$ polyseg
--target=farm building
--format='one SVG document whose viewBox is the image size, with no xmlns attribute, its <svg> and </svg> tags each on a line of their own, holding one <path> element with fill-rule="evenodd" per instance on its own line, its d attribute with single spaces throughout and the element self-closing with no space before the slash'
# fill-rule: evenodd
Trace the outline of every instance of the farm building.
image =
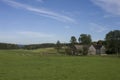
<svg viewBox="0 0 120 80">
<path fill-rule="evenodd" d="M 85 54 L 92 55 L 98 55 L 105 54 L 106 48 L 102 45 L 96 44 L 98 45 L 90 45 L 92 46 L 84 45 L 74 45 L 71 49 L 72 56 L 73 55 L 81 55 Z"/>
<path fill-rule="evenodd" d="M 98 55 L 105 54 L 106 48 L 102 45 L 91 45 L 88 50 L 88 55 Z"/>
</svg>

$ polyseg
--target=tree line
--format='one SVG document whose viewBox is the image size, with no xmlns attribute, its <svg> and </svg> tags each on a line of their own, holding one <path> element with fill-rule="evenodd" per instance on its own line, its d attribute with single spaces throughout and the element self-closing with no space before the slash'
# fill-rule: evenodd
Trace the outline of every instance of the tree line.
<svg viewBox="0 0 120 80">
<path fill-rule="evenodd" d="M 75 36 L 71 36 L 70 43 L 71 44 L 67 45 L 69 48 L 68 47 L 66 51 L 69 53 L 70 53 L 70 49 L 73 49 L 74 52 L 74 45 L 78 44 L 83 45 L 89 45 L 97 43 L 101 43 L 102 46 L 103 44 L 106 48 L 106 53 L 109 54 L 117 54 L 115 53 L 119 54 L 120 52 L 120 30 L 113 30 L 115 31 L 111 31 L 106 34 L 105 39 L 106 40 L 100 40 L 97 42 L 92 42 L 91 35 L 87 34 L 81 34 L 79 38 L 78 37 L 78 41 L 77 38 Z M 56 46 L 57 44 L 57 50 L 58 52 L 60 48 L 61 50 L 60 41 L 57 41 Z M 87 49 L 86 47 L 82 48 L 84 49 L 84 52 L 82 52 L 86 54 L 87 52 L 86 53 Z"/>
<path fill-rule="evenodd" d="M 0 49 L 19 49 L 20 47 L 16 44 L 4 43 L 0 43 Z"/>
<path fill-rule="evenodd" d="M 29 50 L 42 48 L 46 48 L 55 47 L 56 44 L 52 43 L 46 43 L 42 44 L 34 44 L 28 45 L 24 45 L 23 49 L 28 49 Z"/>
<path fill-rule="evenodd" d="M 87 45 L 89 45 L 95 42 L 92 42 L 92 40 L 91 35 L 87 34 L 82 34 L 78 37 L 80 38 L 76 38 L 75 36 L 71 36 L 70 41 L 70 43 L 62 43 L 58 40 L 56 44 L 54 43 L 50 43 L 38 44 L 24 45 L 13 44 L 5 43 L 0 43 L 0 49 L 30 49 L 28 50 L 33 49 L 44 48 L 55 47 L 57 50 L 58 52 L 60 48 L 61 50 L 61 47 L 66 46 L 70 46 L 71 47 L 76 44 Z M 106 34 L 105 39 L 104 41 L 101 41 L 104 46 L 105 46 L 107 50 L 106 53 L 110 53 L 108 54 L 115 53 L 120 53 L 120 30 L 113 30 L 115 31 L 111 31 Z"/>
</svg>

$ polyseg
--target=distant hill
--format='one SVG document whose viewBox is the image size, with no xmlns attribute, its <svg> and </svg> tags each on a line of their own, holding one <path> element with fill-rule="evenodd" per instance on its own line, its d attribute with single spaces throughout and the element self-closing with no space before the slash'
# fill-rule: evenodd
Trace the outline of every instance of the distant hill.
<svg viewBox="0 0 120 80">
<path fill-rule="evenodd" d="M 25 45 L 18 44 L 16 45 L 20 48 L 24 48 Z"/>
<path fill-rule="evenodd" d="M 19 49 L 19 46 L 16 44 L 4 43 L 0 43 L 0 49 Z"/>
</svg>

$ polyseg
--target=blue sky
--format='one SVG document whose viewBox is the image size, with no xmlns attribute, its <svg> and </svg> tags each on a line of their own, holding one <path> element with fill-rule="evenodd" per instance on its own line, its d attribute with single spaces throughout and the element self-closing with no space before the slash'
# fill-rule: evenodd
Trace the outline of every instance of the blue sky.
<svg viewBox="0 0 120 80">
<path fill-rule="evenodd" d="M 92 36 L 92 40 L 95 41 L 100 40 L 104 40 L 106 33 L 107 33 L 112 30 L 116 30 L 119 29 L 120 31 L 120 0 L 0 0 L 0 42 L 14 43 L 21 44 L 31 44 L 44 43 L 48 43 L 57 42 L 55 41 L 59 40 L 62 42 L 69 42 L 71 36 L 76 36 L 76 38 L 78 38 L 80 34 L 85 33 L 85 34 L 89 34 Z"/>
</svg>

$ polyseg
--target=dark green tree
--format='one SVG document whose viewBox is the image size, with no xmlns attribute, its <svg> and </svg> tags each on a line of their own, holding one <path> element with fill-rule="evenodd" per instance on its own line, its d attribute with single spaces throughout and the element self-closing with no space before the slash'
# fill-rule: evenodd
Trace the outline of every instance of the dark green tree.
<svg viewBox="0 0 120 80">
<path fill-rule="evenodd" d="M 107 44 L 108 52 L 115 53 L 120 53 L 120 30 L 113 30 L 115 31 L 110 31 L 110 32 L 106 34 L 105 40 Z"/>
<path fill-rule="evenodd" d="M 3 43 L 0 43 L 0 49 L 19 49 L 19 46 L 16 44 Z"/>
<path fill-rule="evenodd" d="M 87 34 L 81 34 L 79 38 L 78 39 L 79 43 L 86 44 L 90 44 L 92 41 L 91 36 Z"/>
<path fill-rule="evenodd" d="M 77 42 L 77 40 L 75 36 L 72 36 L 70 42 L 72 44 L 76 44 Z"/>
<path fill-rule="evenodd" d="M 76 49 L 75 48 L 75 44 L 77 44 L 77 40 L 75 36 L 71 36 L 70 45 L 69 46 L 71 50 L 71 55 L 75 55 Z"/>
<path fill-rule="evenodd" d="M 58 52 L 59 52 L 62 47 L 60 41 L 58 40 L 55 47 Z"/>
</svg>

